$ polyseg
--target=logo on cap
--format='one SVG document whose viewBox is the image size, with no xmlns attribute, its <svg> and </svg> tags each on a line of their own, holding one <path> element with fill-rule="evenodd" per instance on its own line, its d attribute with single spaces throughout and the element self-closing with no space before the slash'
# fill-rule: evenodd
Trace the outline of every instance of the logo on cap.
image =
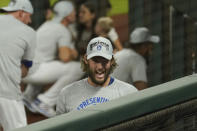
<svg viewBox="0 0 197 131">
<path fill-rule="evenodd" d="M 96 56 L 100 56 L 106 58 L 106 59 L 111 60 L 113 55 L 113 49 L 110 41 L 107 39 L 103 37 L 95 37 L 97 38 L 93 38 L 89 43 L 87 47 L 86 53 L 87 55 L 87 59 L 89 59 Z"/>
<path fill-rule="evenodd" d="M 102 48 L 102 46 L 101 45 L 97 45 L 97 49 L 99 52 Z"/>
<path fill-rule="evenodd" d="M 108 52 L 109 50 L 109 45 L 104 42 L 97 41 L 99 42 L 95 42 L 90 45 L 90 50 L 93 50 L 94 47 L 97 46 L 97 50 L 99 51 L 103 48 L 101 47 L 104 46 Z"/>
</svg>

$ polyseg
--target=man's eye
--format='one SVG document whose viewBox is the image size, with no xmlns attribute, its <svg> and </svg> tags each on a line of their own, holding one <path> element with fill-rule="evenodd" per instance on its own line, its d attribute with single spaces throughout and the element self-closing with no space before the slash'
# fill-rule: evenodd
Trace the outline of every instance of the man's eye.
<svg viewBox="0 0 197 131">
<path fill-rule="evenodd" d="M 94 57 L 96 58 L 92 58 L 92 62 L 93 61 L 96 63 L 101 63 L 105 64 L 109 62 L 107 59 L 100 57 Z"/>
<path fill-rule="evenodd" d="M 92 59 L 95 63 L 99 63 L 99 60 L 97 59 Z"/>
</svg>

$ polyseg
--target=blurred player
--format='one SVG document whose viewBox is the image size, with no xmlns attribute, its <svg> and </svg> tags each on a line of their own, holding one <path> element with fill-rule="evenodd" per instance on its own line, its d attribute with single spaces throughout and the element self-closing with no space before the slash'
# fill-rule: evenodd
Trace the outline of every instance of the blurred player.
<svg viewBox="0 0 197 131">
<path fill-rule="evenodd" d="M 12 0 L 7 7 L 1 8 L 1 11 L 6 12 L 6 15 L 0 15 L 0 73 L 0 113 L 0 123 L 5 131 L 24 126 L 28 125 L 27 124 L 26 116 L 23 103 L 21 102 L 22 95 L 20 87 L 21 77 L 23 77 L 27 74 L 28 70 L 32 65 L 32 61 L 34 56 L 34 52 L 36 43 L 36 34 L 34 30 L 26 25 L 31 22 L 31 16 L 33 13 L 33 8 L 29 0 Z M 22 73 L 21 71 L 22 68 Z"/>
<path fill-rule="evenodd" d="M 26 106 L 33 112 L 38 112 L 42 114 L 47 117 L 51 117 L 55 115 L 54 107 L 56 103 L 56 99 L 61 89 L 68 84 L 80 79 L 84 74 L 80 67 L 80 62 L 74 61 L 77 57 L 78 54 L 75 49 L 72 40 L 72 36 L 70 32 L 67 28 L 69 24 L 73 23 L 75 20 L 75 9 L 72 3 L 68 1 L 59 1 L 54 6 L 54 19 L 47 21 L 42 25 L 40 27 L 37 31 L 38 45 L 36 49 L 35 61 L 39 64 L 38 68 L 35 66 L 35 72 L 29 75 L 22 81 L 29 84 L 24 94 L 24 101 Z M 49 90 L 43 93 L 38 95 L 43 86 L 54 83 Z"/>
<path fill-rule="evenodd" d="M 126 49 L 126 48 L 120 51 L 115 54 L 115 58 L 117 59 L 118 66 L 119 65 L 113 73 L 112 76 L 113 76 L 125 82 L 127 82 L 134 85 L 134 86 L 140 90 L 144 89 L 148 87 L 147 80 L 147 75 L 146 71 L 149 58 L 149 57 L 152 53 L 153 45 L 153 43 L 158 43 L 159 41 L 159 37 L 157 36 L 151 35 L 150 31 L 146 28 L 144 27 L 140 27 L 135 29 L 134 30 L 130 35 L 130 41 L 129 45 L 130 47 Z"/>
</svg>

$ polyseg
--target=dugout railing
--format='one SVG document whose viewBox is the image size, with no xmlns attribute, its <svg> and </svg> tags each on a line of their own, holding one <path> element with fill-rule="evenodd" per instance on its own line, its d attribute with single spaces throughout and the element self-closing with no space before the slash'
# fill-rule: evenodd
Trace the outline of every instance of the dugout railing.
<svg viewBox="0 0 197 131">
<path fill-rule="evenodd" d="M 100 130 L 118 130 L 123 131 L 124 130 L 140 131 L 193 131 L 197 130 L 197 79 L 197 75 L 194 74 L 162 84 L 123 97 L 109 102 L 87 108 L 86 110 L 79 111 L 75 111 L 65 114 L 61 115 L 29 125 L 25 127 L 14 130 L 16 131 L 77 131 Z"/>
</svg>

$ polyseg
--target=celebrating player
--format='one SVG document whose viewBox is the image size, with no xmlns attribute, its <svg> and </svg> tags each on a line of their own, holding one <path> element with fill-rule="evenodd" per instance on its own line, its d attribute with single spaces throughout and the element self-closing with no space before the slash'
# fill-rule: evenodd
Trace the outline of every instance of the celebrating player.
<svg viewBox="0 0 197 131">
<path fill-rule="evenodd" d="M 58 114 L 62 114 L 70 111 L 77 110 L 85 109 L 87 107 L 112 100 L 120 97 L 127 94 L 132 93 L 137 91 L 137 89 L 133 86 L 112 77 L 110 77 L 110 73 L 115 69 L 116 65 L 115 58 L 114 60 L 113 54 L 113 50 L 111 42 L 107 39 L 103 37 L 96 37 L 91 40 L 88 45 L 87 49 L 86 54 L 83 59 L 81 64 L 82 64 L 83 69 L 87 74 L 88 76 L 89 77 L 73 83 L 67 86 L 63 89 L 58 97 L 56 113 Z"/>
<path fill-rule="evenodd" d="M 33 60 L 36 41 L 36 34 L 34 30 L 26 25 L 31 22 L 31 14 L 33 14 L 33 8 L 29 0 L 12 0 L 7 7 L 0 8 L 2 9 L 0 10 L 9 14 L 4 15 L 0 15 L 0 48 L 0 89 L 0 123 L 3 127 L 4 131 L 5 131 L 24 126 L 27 124 L 26 115 L 23 104 L 21 100 L 22 95 L 20 88 L 21 76 L 23 77 L 27 74 L 28 68 L 32 66 L 32 60 Z M 22 67 L 22 73 L 20 72 Z"/>
</svg>

